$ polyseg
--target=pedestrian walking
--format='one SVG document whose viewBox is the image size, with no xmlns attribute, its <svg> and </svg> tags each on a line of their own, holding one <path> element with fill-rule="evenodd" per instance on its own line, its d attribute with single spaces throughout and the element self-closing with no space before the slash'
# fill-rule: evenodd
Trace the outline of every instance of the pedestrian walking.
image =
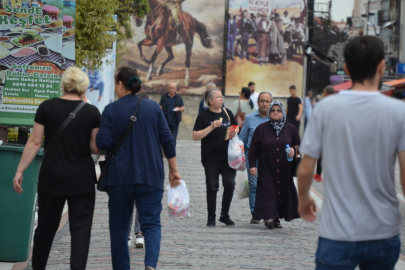
<svg viewBox="0 0 405 270">
<path fill-rule="evenodd" d="M 312 104 L 311 99 L 313 95 L 312 91 L 308 91 L 304 100 L 305 117 L 304 126 L 304 131 L 306 128 L 308 120 L 310 117 L 312 113 Z"/>
<path fill-rule="evenodd" d="M 287 122 L 292 124 L 295 125 L 299 133 L 300 123 L 301 118 L 303 111 L 303 106 L 301 98 L 297 96 L 297 90 L 295 85 L 291 85 L 293 86 L 290 86 L 290 92 L 291 96 L 287 99 L 287 106 L 286 110 L 287 118 Z"/>
<path fill-rule="evenodd" d="M 243 87 L 241 91 L 240 93 L 239 91 L 239 99 L 234 101 L 233 105 L 232 106 L 232 112 L 235 117 L 236 121 L 237 119 L 239 129 L 241 129 L 243 125 L 246 118 L 246 116 L 255 111 L 255 108 L 253 103 L 251 99 L 250 98 L 251 93 L 249 88 L 245 87 Z"/>
<path fill-rule="evenodd" d="M 250 89 L 251 93 L 250 98 L 252 101 L 254 105 L 256 110 L 258 109 L 257 105 L 258 95 L 259 95 L 255 90 L 256 85 L 255 84 L 254 82 L 249 82 L 248 87 Z"/>
<path fill-rule="evenodd" d="M 138 248 L 143 248 L 144 246 L 144 239 L 140 225 L 139 220 L 139 216 L 138 211 L 136 208 L 136 204 L 134 201 L 134 208 L 136 209 L 135 222 L 134 228 L 135 238 L 135 247 Z M 130 223 L 128 233 L 128 245 L 129 247 L 132 246 L 132 241 L 131 230 L 133 222 L 133 211 L 130 218 Z"/>
<path fill-rule="evenodd" d="M 181 121 L 181 115 L 185 109 L 182 97 L 176 93 L 177 87 L 176 83 L 170 82 L 168 88 L 168 93 L 162 95 L 159 105 L 163 112 L 174 140 L 175 145 L 177 137 L 179 125 Z"/>
<path fill-rule="evenodd" d="M 273 101 L 270 106 L 269 121 L 258 126 L 255 131 L 250 145 L 249 154 L 249 171 L 252 176 L 258 175 L 257 182 L 256 200 L 253 215 L 254 220 L 265 219 L 265 226 L 270 229 L 275 228 L 282 228 L 280 221 L 283 217 L 287 222 L 300 217 L 297 211 L 298 203 L 298 197 L 293 178 L 293 173 L 292 162 L 287 160 L 287 156 L 291 158 L 295 155 L 295 146 L 300 145 L 300 140 L 297 128 L 293 125 L 286 122 L 286 116 L 283 103 L 279 101 Z M 291 148 L 290 152 L 286 153 L 287 144 Z M 255 166 L 258 159 L 258 167 Z"/>
<path fill-rule="evenodd" d="M 99 128 L 101 116 L 97 108 L 81 100 L 87 89 L 89 82 L 87 75 L 80 68 L 70 67 L 64 73 L 62 79 L 63 96 L 45 101 L 39 106 L 35 116 L 33 131 L 25 147 L 13 181 L 14 188 L 18 193 L 22 193 L 23 174 L 42 145 L 42 141 L 45 134 L 45 145 L 43 158 L 38 179 L 38 222 L 34 237 L 32 260 L 32 268 L 36 270 L 46 269 L 48 258 L 54 238 L 59 226 L 66 200 L 69 208 L 69 223 L 71 239 L 70 269 L 86 269 L 95 201 L 95 192 L 96 174 L 91 152 L 97 154 L 99 151 L 94 141 Z M 66 125 L 66 121 L 73 115 L 72 121 Z"/>
<path fill-rule="evenodd" d="M 246 117 L 244 124 L 241 131 L 239 135 L 239 139 L 243 141 L 245 148 L 246 161 L 248 161 L 250 144 L 254 133 L 258 125 L 269 121 L 268 112 L 272 101 L 272 97 L 271 93 L 267 92 L 263 92 L 259 94 L 258 103 L 259 109 Z M 256 197 L 257 179 L 257 174 L 253 176 L 248 172 L 249 192 L 249 204 L 250 210 L 252 217 L 250 223 L 253 224 L 259 224 L 261 220 L 255 220 L 253 217 L 254 210 Z M 249 162 L 246 162 L 246 167 L 249 172 Z M 256 159 L 256 169 L 258 166 L 258 162 Z"/>
<path fill-rule="evenodd" d="M 312 222 L 316 220 L 316 204 L 310 193 L 313 172 L 316 161 L 322 153 L 325 182 L 325 191 L 319 230 L 319 240 L 316 255 L 316 269 L 354 269 L 358 266 L 362 269 L 393 269 L 398 260 L 401 247 L 400 239 L 401 219 L 395 181 L 395 166 L 397 154 L 399 158 L 401 181 L 403 191 L 405 184 L 405 107 L 401 101 L 385 96 L 378 92 L 386 69 L 383 42 L 376 37 L 366 36 L 352 39 L 344 48 L 345 70 L 354 83 L 352 89 L 326 98 L 315 107 L 301 146 L 301 151 L 304 155 L 298 170 L 299 203 L 299 212 L 304 219 Z"/>
<path fill-rule="evenodd" d="M 313 177 L 317 182 L 322 182 L 322 157 L 321 157 L 317 160 L 316 171 L 316 172 Z M 324 88 L 323 93 L 324 97 L 326 97 L 335 94 L 335 91 L 333 86 L 329 85 Z"/>
<path fill-rule="evenodd" d="M 142 99 L 137 94 L 141 89 L 141 81 L 136 70 L 128 67 L 121 67 L 115 74 L 115 92 L 119 99 L 105 107 L 101 121 L 100 129 L 96 141 L 98 148 L 108 152 L 112 150 L 128 126 L 130 119 L 135 122 L 127 137 L 110 162 L 103 186 L 107 191 L 109 198 L 109 222 L 112 262 L 113 269 L 125 270 L 130 268 L 130 263 L 127 240 L 131 215 L 134 209 L 134 200 L 139 214 L 139 222 L 145 238 L 145 269 L 155 269 L 157 264 L 160 250 L 161 232 L 160 214 L 162 210 L 162 200 L 164 189 L 164 170 L 161 149 L 161 145 L 169 162 L 169 179 L 171 186 L 175 186 L 181 178 L 177 170 L 175 145 L 163 113 L 155 101 Z M 133 116 L 136 107 L 138 109 L 136 117 Z"/>
<path fill-rule="evenodd" d="M 199 114 L 197 117 L 193 131 L 193 141 L 201 140 L 201 159 L 205 172 L 206 178 L 207 200 L 208 217 L 207 226 L 215 226 L 216 208 L 217 193 L 219 188 L 219 175 L 222 175 L 222 182 L 224 189 L 222 204 L 221 215 L 219 221 L 228 225 L 236 225 L 229 217 L 229 212 L 235 188 L 235 179 L 236 173 L 234 169 L 230 168 L 228 161 L 228 148 L 229 140 L 225 140 L 226 135 L 231 125 L 238 125 L 234 117 L 231 110 L 222 107 L 224 100 L 222 93 L 219 89 L 211 89 L 206 92 L 205 96 L 209 109 Z M 238 127 L 236 130 L 232 130 L 228 133 L 231 140 L 239 131 Z"/>
</svg>

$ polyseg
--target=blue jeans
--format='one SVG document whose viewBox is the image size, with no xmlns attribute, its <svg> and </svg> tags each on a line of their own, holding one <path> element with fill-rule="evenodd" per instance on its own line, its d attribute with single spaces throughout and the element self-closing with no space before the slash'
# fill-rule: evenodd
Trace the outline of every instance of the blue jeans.
<svg viewBox="0 0 405 270">
<path fill-rule="evenodd" d="M 249 172 L 249 167 L 248 156 L 249 152 L 247 149 L 246 154 L 246 167 L 248 171 L 249 192 L 249 203 L 251 214 L 253 215 L 254 210 L 255 206 L 256 193 L 257 185 L 257 174 L 256 176 L 252 176 Z M 256 163 L 256 168 L 258 168 L 258 160 Z"/>
<path fill-rule="evenodd" d="M 136 207 L 139 212 L 139 220 L 145 240 L 145 267 L 149 266 L 156 268 L 160 251 L 161 231 L 160 214 L 162 210 L 162 206 L 161 202 L 163 195 L 163 191 L 150 186 L 142 185 L 122 185 L 118 186 L 110 186 L 108 189 L 109 201 L 108 205 L 109 209 L 109 220 L 111 247 L 112 263 L 113 269 L 120 270 L 130 270 L 130 261 L 127 240 L 130 223 L 130 218 L 134 209 L 134 201 L 136 201 Z"/>
<path fill-rule="evenodd" d="M 93 88 L 93 90 L 99 90 L 99 96 L 103 96 L 104 90 L 105 85 L 103 81 L 100 81 L 99 85 L 98 86 Z"/>
<path fill-rule="evenodd" d="M 319 238 L 318 247 L 316 255 L 316 270 L 327 270 L 331 269 L 348 270 L 353 270 L 358 266 L 363 270 L 393 270 L 398 260 L 401 246 L 399 234 L 398 236 L 392 238 L 380 240 L 351 242 L 336 241 L 323 238 Z"/>
</svg>

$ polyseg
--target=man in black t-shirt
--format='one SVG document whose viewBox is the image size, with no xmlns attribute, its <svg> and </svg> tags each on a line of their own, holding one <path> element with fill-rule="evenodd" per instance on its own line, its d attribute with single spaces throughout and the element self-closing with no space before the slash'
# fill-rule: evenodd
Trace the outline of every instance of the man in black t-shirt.
<svg viewBox="0 0 405 270">
<path fill-rule="evenodd" d="M 297 91 L 295 85 L 291 85 L 290 88 L 291 98 L 290 96 L 287 100 L 287 109 L 286 107 L 287 122 L 288 122 L 296 126 L 299 131 L 300 123 L 300 122 L 303 110 L 303 106 L 301 98 L 297 96 Z"/>
</svg>

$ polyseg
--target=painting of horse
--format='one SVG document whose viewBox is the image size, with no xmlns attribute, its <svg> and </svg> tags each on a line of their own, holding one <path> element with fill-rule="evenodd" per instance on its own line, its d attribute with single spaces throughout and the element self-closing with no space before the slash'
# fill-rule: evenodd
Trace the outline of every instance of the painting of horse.
<svg viewBox="0 0 405 270">
<path fill-rule="evenodd" d="M 180 27 L 176 27 L 173 21 L 171 10 L 166 7 L 163 3 L 156 0 L 149 0 L 151 11 L 149 14 L 142 18 L 134 16 L 133 21 L 133 27 L 136 31 L 133 38 L 128 46 L 129 52 L 125 58 L 130 60 L 133 66 L 145 71 L 146 75 L 142 79 L 148 85 L 152 85 L 152 82 L 158 80 L 162 83 L 153 83 L 154 87 L 158 84 L 164 84 L 162 75 L 172 72 L 176 82 L 180 83 L 184 90 L 186 90 L 200 86 L 208 81 L 205 79 L 201 80 L 201 77 L 206 78 L 222 80 L 222 61 L 218 61 L 222 58 L 223 50 L 223 41 L 225 1 L 208 0 L 202 1 L 198 0 L 190 1 L 184 1 L 181 7 L 182 9 L 180 13 L 181 21 Z M 222 12 L 220 11 L 212 18 L 207 17 L 208 14 L 202 14 L 195 12 L 205 5 L 221 6 Z M 182 81 L 176 78 L 182 73 Z M 183 58 L 184 60 L 181 68 L 179 63 Z M 209 70 L 215 70 L 215 74 L 210 74 Z M 190 69 L 194 70 L 193 75 L 190 75 Z M 201 71 L 198 74 L 197 69 Z M 144 69 L 146 64 L 147 70 Z"/>
</svg>

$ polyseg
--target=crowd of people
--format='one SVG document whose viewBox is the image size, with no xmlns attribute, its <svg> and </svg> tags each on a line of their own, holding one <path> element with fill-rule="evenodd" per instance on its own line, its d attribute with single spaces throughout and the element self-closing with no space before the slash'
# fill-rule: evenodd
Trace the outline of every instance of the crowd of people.
<svg viewBox="0 0 405 270">
<path fill-rule="evenodd" d="M 201 161 L 206 178 L 207 226 L 215 227 L 217 196 L 221 175 L 223 188 L 222 205 L 219 221 L 227 226 L 235 225 L 229 214 L 235 188 L 236 171 L 228 164 L 228 145 L 237 134 L 244 145 L 248 173 L 250 224 L 263 224 L 270 229 L 282 229 L 281 218 L 288 222 L 300 218 L 310 221 L 316 221 L 316 204 L 309 192 L 313 180 L 322 181 L 322 168 L 326 182 L 318 248 L 316 256 L 316 269 L 354 269 L 358 265 L 363 269 L 393 269 L 398 258 L 400 247 L 400 217 L 396 195 L 394 169 L 397 153 L 401 170 L 401 184 L 405 186 L 405 128 L 403 103 L 380 95 L 378 91 L 385 69 L 383 43 L 375 37 L 361 37 L 350 41 L 345 48 L 345 69 L 353 81 L 353 89 L 334 95 L 334 87 L 326 86 L 323 101 L 308 91 L 303 102 L 292 84 L 286 104 L 273 98 L 270 92 L 257 92 L 254 81 L 243 87 L 231 109 L 225 108 L 223 92 L 212 83 L 207 86 L 193 130 L 192 139 L 201 142 Z M 145 241 L 145 269 L 152 270 L 156 268 L 160 251 L 161 233 L 160 217 L 164 183 L 163 154 L 168 161 L 170 186 L 177 186 L 181 177 L 177 170 L 176 151 L 176 140 L 181 114 L 185 109 L 182 98 L 176 91 L 176 83 L 170 83 L 166 94 L 162 96 L 159 104 L 139 95 L 142 84 L 136 69 L 125 67 L 118 69 L 115 75 L 115 90 L 118 100 L 107 106 L 101 116 L 95 107 L 80 101 L 89 84 L 89 77 L 80 69 L 72 67 L 67 69 L 62 78 L 64 96 L 43 102 L 36 113 L 33 132 L 25 148 L 13 182 L 15 191 L 22 193 L 23 174 L 41 146 L 45 134 L 45 152 L 38 183 L 38 226 L 35 232 L 32 262 L 34 270 L 45 269 L 53 240 L 59 224 L 64 204 L 68 202 L 72 248 L 71 269 L 86 269 L 95 199 L 96 176 L 91 153 L 110 152 L 118 142 L 123 143 L 111 161 L 102 186 L 109 196 L 109 223 L 113 269 L 131 269 L 127 242 L 131 232 L 134 208 L 137 212 L 135 234 Z M 301 152 L 304 156 L 298 169 L 298 193 L 294 181 L 298 156 Z M 134 121 L 134 126 L 123 141 L 120 137 L 125 133 L 129 121 Z M 302 119 L 305 131 L 302 142 L 299 133 Z M 70 125 L 64 124 L 68 115 L 73 119 Z"/>
<path fill-rule="evenodd" d="M 227 41 L 227 59 L 234 61 L 235 51 L 235 45 L 240 43 L 240 48 L 238 51 L 240 59 L 250 59 L 249 41 L 250 37 L 256 40 L 256 48 L 255 53 L 257 56 L 257 61 L 260 66 L 270 63 L 275 64 L 282 64 L 286 63 L 288 51 L 294 54 L 303 54 L 305 39 L 305 35 L 304 24 L 301 18 L 297 18 L 293 15 L 290 16 L 288 11 L 284 12 L 283 16 L 276 11 L 272 11 L 271 14 L 263 13 L 255 14 L 251 13 L 249 18 L 249 11 L 245 10 L 239 14 L 228 14 Z"/>
</svg>

